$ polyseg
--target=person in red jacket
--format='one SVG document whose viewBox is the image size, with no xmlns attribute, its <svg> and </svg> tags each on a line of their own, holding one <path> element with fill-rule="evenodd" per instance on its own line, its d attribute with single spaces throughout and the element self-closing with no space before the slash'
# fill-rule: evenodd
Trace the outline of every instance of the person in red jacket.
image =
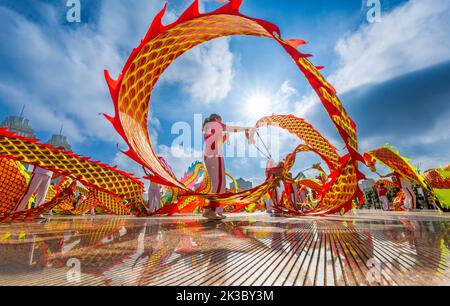
<svg viewBox="0 0 450 306">
<path fill-rule="evenodd" d="M 377 189 L 377 193 L 380 201 L 382 205 L 383 210 L 386 211 L 390 210 L 390 204 L 389 200 L 387 196 L 388 191 L 384 184 L 380 184 L 380 185 Z"/>
</svg>

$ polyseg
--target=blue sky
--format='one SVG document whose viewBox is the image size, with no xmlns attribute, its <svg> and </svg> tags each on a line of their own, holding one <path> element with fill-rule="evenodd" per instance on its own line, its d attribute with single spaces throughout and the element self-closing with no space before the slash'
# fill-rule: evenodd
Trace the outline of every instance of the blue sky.
<svg viewBox="0 0 450 306">
<path fill-rule="evenodd" d="M 300 38 L 309 42 L 300 50 L 314 55 L 313 63 L 327 67 L 322 71 L 336 88 L 348 111 L 358 125 L 362 151 L 390 143 L 423 169 L 449 163 L 450 137 L 449 131 L 450 115 L 450 0 L 381 0 L 382 14 L 380 23 L 368 23 L 366 17 L 367 9 L 365 0 L 320 1 L 300 0 L 293 1 L 245 0 L 241 10 L 246 15 L 267 20 L 279 25 L 284 38 Z M 104 161 L 140 175 L 139 167 L 119 152 L 116 145 L 126 149 L 111 126 L 98 113 L 113 113 L 112 104 L 103 77 L 103 69 L 109 69 L 113 76 L 117 76 L 129 54 L 146 32 L 155 14 L 164 4 L 159 0 L 81 0 L 82 23 L 67 23 L 66 18 L 66 0 L 0 0 L 0 118 L 17 113 L 26 104 L 25 116 L 29 119 L 39 138 L 46 140 L 64 123 L 64 132 L 69 138 L 75 152 Z M 214 41 L 190 51 L 175 62 L 166 72 L 156 87 L 152 100 L 151 135 L 158 153 L 165 156 L 178 174 L 197 159 L 186 152 L 175 157 L 169 148 L 177 135 L 170 134 L 174 122 L 184 121 L 192 124 L 194 114 L 220 113 L 226 121 L 253 124 L 260 117 L 274 113 L 286 114 L 293 113 L 308 120 L 340 149 L 342 144 L 323 108 L 295 66 L 277 44 L 262 38 L 234 37 Z M 264 171 L 259 167 L 262 159 L 227 158 L 227 169 L 235 176 L 260 181 Z M 190 1 L 170 0 L 165 22 L 172 21 L 189 5 Z M 282 135 L 281 154 L 293 149 L 297 143 L 290 135 Z M 254 110 L 248 103 L 254 96 L 267 98 L 267 106 Z M 318 158 L 310 155 L 299 158 L 296 169 L 306 168 Z M 211 0 L 202 2 L 202 10 L 211 10 L 222 4 Z"/>
</svg>

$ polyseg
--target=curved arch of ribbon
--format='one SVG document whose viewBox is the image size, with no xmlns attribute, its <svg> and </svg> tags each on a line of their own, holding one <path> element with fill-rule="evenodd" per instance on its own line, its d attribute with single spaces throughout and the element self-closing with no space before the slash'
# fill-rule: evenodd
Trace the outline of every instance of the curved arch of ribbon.
<svg viewBox="0 0 450 306">
<path fill-rule="evenodd" d="M 306 145 L 297 147 L 293 153 L 291 158 L 301 151 L 311 151 L 319 155 L 327 165 L 331 171 L 335 170 L 339 167 L 341 158 L 337 152 L 336 148 L 311 125 L 306 120 L 290 115 L 272 115 L 274 116 L 265 117 L 259 120 L 256 125 L 258 128 L 264 126 L 275 126 L 287 131 L 296 136 L 303 141 Z"/>
<path fill-rule="evenodd" d="M 377 161 L 396 172 L 401 176 L 412 181 L 417 183 L 428 189 L 429 189 L 425 180 L 423 176 L 417 173 L 417 169 L 409 163 L 410 160 L 404 157 L 397 151 L 392 147 L 388 146 L 384 146 L 364 153 L 364 158 L 366 162 L 372 171 L 376 171 L 375 165 L 376 161 Z"/>
<path fill-rule="evenodd" d="M 351 197 L 356 195 L 357 181 L 361 176 L 357 167 L 357 161 L 364 161 L 358 152 L 356 125 L 347 114 L 333 87 L 324 79 L 319 70 L 323 67 L 317 67 L 308 60 L 309 55 L 301 53 L 297 48 L 306 42 L 296 39 L 284 40 L 277 26 L 266 21 L 249 17 L 240 13 L 241 0 L 233 0 L 211 13 L 200 13 L 198 0 L 196 0 L 173 24 L 163 25 L 162 20 L 168 4 L 155 17 L 146 35 L 137 48 L 131 54 L 117 80 L 114 80 L 106 70 L 105 76 L 115 108 L 115 117 L 105 115 L 128 145 L 129 149 L 125 154 L 152 172 L 150 180 L 171 187 L 176 187 L 188 194 L 202 196 L 189 188 L 169 171 L 154 152 L 148 130 L 148 118 L 151 96 L 155 85 L 162 74 L 174 60 L 194 47 L 213 39 L 226 36 L 241 35 L 257 36 L 271 39 L 282 47 L 294 62 L 317 94 L 350 152 L 345 158 L 339 158 L 335 150 L 320 134 L 304 136 L 309 142 L 310 148 L 324 158 L 332 171 L 330 183 L 325 186 L 323 199 L 326 203 L 318 212 L 333 212 L 347 207 Z M 251 200 L 276 184 L 273 180 L 253 189 L 239 194 L 225 195 L 207 195 L 207 197 L 227 202 L 233 201 Z M 292 126 L 288 126 L 295 131 L 307 127 L 305 122 L 298 121 Z"/>
</svg>

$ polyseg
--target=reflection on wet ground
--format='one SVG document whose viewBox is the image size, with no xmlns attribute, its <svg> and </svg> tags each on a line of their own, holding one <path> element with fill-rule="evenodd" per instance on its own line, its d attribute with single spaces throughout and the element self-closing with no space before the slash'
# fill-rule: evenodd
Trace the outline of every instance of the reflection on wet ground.
<svg viewBox="0 0 450 306">
<path fill-rule="evenodd" d="M 387 213 L 371 211 L 360 211 L 344 216 L 332 216 L 324 218 L 273 218 L 265 214 L 229 216 L 224 223 L 207 222 L 196 216 L 139 219 L 130 217 L 97 216 L 93 217 L 58 217 L 44 223 L 14 224 L 0 227 L 0 285 L 450 285 L 449 250 L 449 227 L 450 215 L 438 214 L 433 212 Z"/>
</svg>

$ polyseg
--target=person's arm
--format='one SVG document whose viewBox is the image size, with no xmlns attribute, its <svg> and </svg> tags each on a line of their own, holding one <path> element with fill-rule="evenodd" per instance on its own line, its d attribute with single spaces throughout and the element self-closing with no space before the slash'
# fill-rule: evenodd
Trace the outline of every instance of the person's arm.
<svg viewBox="0 0 450 306">
<path fill-rule="evenodd" d="M 250 144 L 252 144 L 256 143 L 254 139 L 254 135 L 256 131 L 257 130 L 253 127 L 248 127 L 230 126 L 226 125 L 225 128 L 225 132 L 230 133 L 245 133 L 248 140 Z"/>
<path fill-rule="evenodd" d="M 226 125 L 225 131 L 230 133 L 234 133 L 249 132 L 255 128 L 248 127 L 230 126 Z"/>
</svg>

